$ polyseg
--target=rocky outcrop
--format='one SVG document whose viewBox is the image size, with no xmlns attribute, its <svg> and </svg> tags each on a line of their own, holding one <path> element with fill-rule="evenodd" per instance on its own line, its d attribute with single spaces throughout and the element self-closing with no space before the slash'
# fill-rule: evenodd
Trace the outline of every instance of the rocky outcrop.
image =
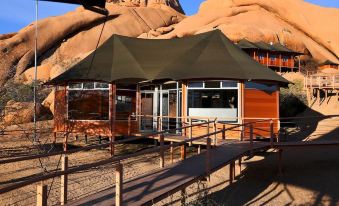
<svg viewBox="0 0 339 206">
<path fill-rule="evenodd" d="M 175 26 L 173 30 L 167 34 L 155 33 L 151 34 L 149 33 L 141 35 L 150 38 L 170 38 L 186 36 L 208 31 L 216 28 L 221 30 L 232 40 L 236 42 L 243 38 L 245 38 L 251 41 L 279 42 L 294 50 L 301 52 L 308 53 L 319 62 L 330 60 L 338 63 L 339 49 L 339 21 L 334 20 L 339 18 L 339 9 L 333 8 L 325 8 L 308 3 L 300 0 L 207 0 L 201 5 L 198 13 L 185 19 Z"/>
<path fill-rule="evenodd" d="M 19 124 L 32 122 L 34 113 L 34 104 L 31 102 L 15 102 L 14 100 L 10 100 L 6 105 L 6 109 L 4 111 L 3 123 L 6 125 L 17 125 Z M 44 109 L 42 108 L 40 104 L 37 104 L 37 116 L 41 116 Z"/>
<path fill-rule="evenodd" d="M 177 23 L 183 19 L 185 16 L 167 5 L 178 5 L 174 8 L 181 10 L 180 5 L 175 0 L 132 1 L 121 1 L 127 3 L 139 2 L 139 4 L 131 4 L 128 6 L 121 6 L 119 0 L 116 4 L 108 3 L 106 7 L 110 13 L 107 17 L 84 9 L 81 7 L 73 11 L 61 16 L 51 17 L 38 21 L 39 32 L 38 39 L 38 45 L 39 65 L 46 65 L 45 70 L 51 70 L 55 66 L 66 68 L 69 66 L 69 62 L 74 62 L 74 59 L 78 59 L 84 55 L 95 49 L 113 34 L 120 34 L 122 35 L 136 37 L 143 33 L 162 27 L 166 27 Z M 3 85 L 7 79 L 14 77 L 22 77 L 22 73 L 32 65 L 34 59 L 35 25 L 36 24 L 32 23 L 17 33 L 0 36 L 0 85 Z"/>
</svg>

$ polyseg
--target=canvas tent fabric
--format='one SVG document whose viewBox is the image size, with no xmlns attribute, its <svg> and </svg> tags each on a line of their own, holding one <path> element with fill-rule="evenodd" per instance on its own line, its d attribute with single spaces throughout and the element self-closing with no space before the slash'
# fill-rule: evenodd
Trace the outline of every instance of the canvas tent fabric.
<svg viewBox="0 0 339 206">
<path fill-rule="evenodd" d="M 62 74 L 51 80 L 48 84 L 64 84 L 68 82 L 84 81 L 120 82 L 137 83 L 141 81 L 160 80 L 177 80 L 200 79 L 232 79 L 249 81 L 253 80 L 260 81 L 270 81 L 285 85 L 289 82 L 279 75 L 255 61 L 243 51 L 235 45 L 219 30 L 209 32 L 187 37 L 171 39 L 141 39 L 114 35 L 110 38 L 94 52 Z"/>
</svg>

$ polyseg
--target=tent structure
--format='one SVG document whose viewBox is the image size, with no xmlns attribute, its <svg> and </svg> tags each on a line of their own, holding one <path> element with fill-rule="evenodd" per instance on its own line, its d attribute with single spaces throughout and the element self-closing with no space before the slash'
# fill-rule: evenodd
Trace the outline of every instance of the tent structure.
<svg viewBox="0 0 339 206">
<path fill-rule="evenodd" d="M 255 61 L 244 52 L 237 46 L 232 43 L 220 30 L 215 30 L 210 32 L 199 34 L 194 36 L 171 39 L 142 39 L 126 37 L 118 35 L 114 35 L 110 38 L 94 52 L 59 76 L 51 80 L 48 84 L 52 84 L 56 85 L 77 81 L 118 82 L 137 83 L 141 81 L 162 80 L 209 79 L 232 79 L 248 81 L 267 81 L 276 82 L 281 85 L 287 85 L 288 81 L 274 72 Z"/>
</svg>

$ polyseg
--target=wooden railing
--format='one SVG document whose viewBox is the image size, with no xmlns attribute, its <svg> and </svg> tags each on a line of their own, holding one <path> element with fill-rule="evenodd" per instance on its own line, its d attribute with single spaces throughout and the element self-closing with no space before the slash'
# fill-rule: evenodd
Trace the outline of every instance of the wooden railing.
<svg viewBox="0 0 339 206">
<path fill-rule="evenodd" d="M 339 74 L 313 74 L 315 75 L 310 75 L 305 77 L 304 84 L 305 88 L 316 89 L 338 89 L 339 87 Z"/>
<path fill-rule="evenodd" d="M 190 125 L 178 128 L 159 131 L 146 134 L 144 136 L 159 136 L 160 146 L 140 151 L 135 153 L 122 156 L 114 156 L 97 162 L 85 164 L 70 168 L 68 166 L 68 155 L 77 152 L 110 146 L 129 142 L 131 141 L 140 139 L 140 137 L 135 137 L 127 139 L 99 145 L 89 146 L 77 149 L 47 154 L 42 154 L 25 157 L 21 157 L 7 160 L 1 160 L 0 164 L 5 164 L 28 160 L 53 156 L 58 155 L 62 155 L 62 165 L 61 170 L 34 177 L 25 181 L 19 182 L 0 189 L 0 194 L 6 193 L 35 183 L 42 183 L 37 186 L 37 205 L 43 205 L 47 202 L 47 186 L 43 184 L 43 181 L 57 177 L 61 177 L 61 187 L 60 200 L 61 204 L 67 204 L 67 195 L 68 175 L 100 166 L 114 163 L 116 170 L 116 206 L 122 205 L 123 167 L 121 161 L 131 158 L 152 153 L 159 153 L 160 163 L 160 168 L 165 167 L 165 151 L 170 150 L 171 157 L 173 157 L 173 151 L 175 147 L 181 147 L 181 158 L 183 161 L 186 157 L 186 144 L 192 143 L 192 141 L 200 140 L 206 138 L 206 153 L 205 172 L 206 176 L 209 176 L 211 171 L 211 164 L 210 166 L 212 144 L 211 137 L 217 134 L 224 134 L 228 130 L 239 128 L 243 131 L 243 127 L 249 127 L 250 135 L 249 143 L 250 149 L 250 155 L 253 155 L 253 132 L 255 123 L 269 121 L 270 123 L 270 144 L 272 148 L 274 145 L 275 137 L 273 128 L 274 124 L 273 119 L 268 118 L 257 121 L 234 125 L 228 128 L 224 127 L 221 129 L 210 132 L 209 127 L 206 127 L 206 134 L 189 138 L 189 139 L 167 145 L 164 144 L 164 134 L 174 130 L 180 131 L 198 126 L 213 124 L 215 124 L 217 120 L 203 122 L 195 124 L 190 123 Z M 304 119 L 337 117 L 339 115 L 329 115 L 331 116 L 303 117 Z M 293 118 L 280 118 L 280 120 L 303 119 L 299 117 L 295 117 Z M 201 153 L 199 149 L 197 153 Z M 171 162 L 173 162 L 173 158 L 171 158 Z"/>
<path fill-rule="evenodd" d="M 110 146 L 112 143 L 108 143 L 99 145 L 89 146 L 82 148 L 60 152 L 22 157 L 6 160 L 1 160 L 0 164 L 5 164 L 28 160 L 53 156 L 58 155 L 62 155 L 62 166 L 60 171 L 56 171 L 29 179 L 29 180 L 17 183 L 11 185 L 0 189 L 0 194 L 6 193 L 29 185 L 42 182 L 37 187 L 37 205 L 44 205 L 47 201 L 47 186 L 43 184 L 43 181 L 57 177 L 61 177 L 61 191 L 60 200 L 61 204 L 67 204 L 67 187 L 68 175 L 100 166 L 108 164 L 115 164 L 116 172 L 116 206 L 122 205 L 122 193 L 123 178 L 122 180 L 123 172 L 123 167 L 120 162 L 127 159 L 151 153 L 159 153 L 160 159 L 160 168 L 164 168 L 165 164 L 164 152 L 167 150 L 171 151 L 171 157 L 173 157 L 173 151 L 175 147 L 181 147 L 181 160 L 186 159 L 186 144 L 192 143 L 194 141 L 206 138 L 207 151 L 206 168 L 206 175 L 208 176 L 211 170 L 210 165 L 210 161 L 211 137 L 217 134 L 224 133 L 228 130 L 243 126 L 250 126 L 251 130 L 250 140 L 251 154 L 252 156 L 253 144 L 253 122 L 234 126 L 226 129 L 224 128 L 217 131 L 210 132 L 208 128 L 205 135 L 202 135 L 178 142 L 167 145 L 164 144 L 164 134 L 173 130 L 182 130 L 204 125 L 215 123 L 215 120 L 190 125 L 179 128 L 166 130 L 145 134 L 145 136 L 154 136 L 159 135 L 160 146 L 159 146 L 123 156 L 114 156 L 97 162 L 81 165 L 71 168 L 68 167 L 68 154 L 83 151 Z M 126 139 L 113 142 L 113 146 L 117 144 L 127 143 L 127 142 L 140 139 L 140 137 Z M 273 135 L 270 140 L 273 144 Z M 265 119 L 260 121 L 269 121 Z M 173 158 L 171 158 L 171 162 L 173 162 Z"/>
</svg>

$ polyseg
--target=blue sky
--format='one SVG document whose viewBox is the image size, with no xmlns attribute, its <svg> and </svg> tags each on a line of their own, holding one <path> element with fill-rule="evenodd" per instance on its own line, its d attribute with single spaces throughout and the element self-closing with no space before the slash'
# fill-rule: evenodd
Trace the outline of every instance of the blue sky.
<svg viewBox="0 0 339 206">
<path fill-rule="evenodd" d="M 15 32 L 19 30 L 30 23 L 35 19 L 35 0 L 1 0 L 2 4 L 0 7 L 0 34 L 5 33 Z M 63 4 L 59 3 L 43 2 L 39 2 L 39 17 L 44 18 L 49 16 L 53 16 L 62 14 L 72 10 L 77 7 L 75 5 Z M 201 2 L 205 0 L 180 0 L 180 2 L 187 15 L 191 15 L 197 12 L 198 9 Z M 339 8 L 339 0 L 305 0 L 307 1 L 316 4 L 328 7 L 334 7 Z"/>
</svg>

